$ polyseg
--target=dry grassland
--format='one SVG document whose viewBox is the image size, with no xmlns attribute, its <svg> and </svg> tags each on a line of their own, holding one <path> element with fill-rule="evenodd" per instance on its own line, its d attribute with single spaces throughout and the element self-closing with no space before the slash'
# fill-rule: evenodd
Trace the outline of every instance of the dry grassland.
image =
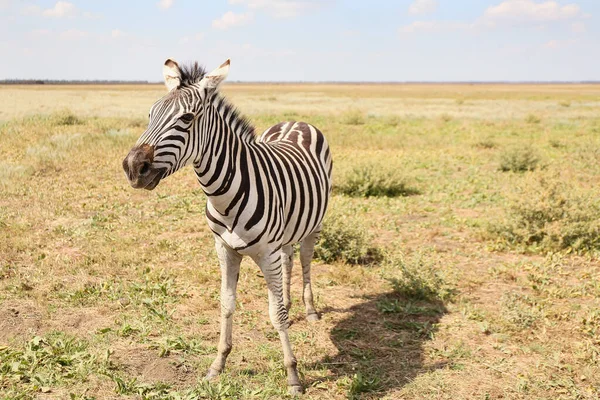
<svg viewBox="0 0 600 400">
<path fill-rule="evenodd" d="M 300 299 L 301 275 L 294 269 L 291 336 L 309 399 L 597 399 L 600 395 L 600 204 L 600 85 L 266 85 L 228 84 L 223 90 L 255 123 L 258 132 L 281 120 L 304 120 L 317 126 L 328 136 L 334 157 L 335 191 L 313 274 L 316 302 L 323 319 L 315 324 L 306 323 Z M 190 170 L 183 170 L 160 184 L 152 193 L 130 189 L 121 169 L 121 161 L 145 127 L 149 106 L 165 92 L 162 86 L 0 86 L 0 396 L 7 399 L 190 399 L 287 398 L 279 340 L 268 319 L 266 287 L 255 264 L 243 262 L 234 325 L 234 348 L 223 376 L 209 384 L 200 380 L 215 354 L 219 327 L 219 273 L 212 237 L 202 216 L 205 199 Z"/>
</svg>

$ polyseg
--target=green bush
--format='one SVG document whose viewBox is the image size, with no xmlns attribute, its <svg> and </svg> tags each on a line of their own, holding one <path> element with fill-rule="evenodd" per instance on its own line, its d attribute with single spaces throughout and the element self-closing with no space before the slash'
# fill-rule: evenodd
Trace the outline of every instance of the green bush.
<svg viewBox="0 0 600 400">
<path fill-rule="evenodd" d="M 450 114 L 444 113 L 440 115 L 440 118 L 442 122 L 447 122 L 445 123 L 452 121 L 453 117 Z"/>
<path fill-rule="evenodd" d="M 500 170 L 506 172 L 510 171 L 513 172 L 522 172 L 535 170 L 540 165 L 540 157 L 537 151 L 531 146 L 528 145 L 524 146 L 514 146 L 507 149 L 500 155 Z"/>
<path fill-rule="evenodd" d="M 594 250 L 600 250 L 600 201 L 593 191 L 577 191 L 562 180 L 555 177 L 542 176 L 541 178 L 533 178 L 528 180 L 509 203 L 508 212 L 504 221 L 489 224 L 488 230 L 493 236 L 512 246 L 523 247 L 538 251 L 547 252 L 563 250 L 570 250 L 578 252 L 584 252 Z"/>
<path fill-rule="evenodd" d="M 406 196 L 418 194 L 417 190 L 408 186 L 398 170 L 370 164 L 365 164 L 354 166 L 351 170 L 341 176 L 339 180 L 340 183 L 336 185 L 336 190 L 341 193 L 349 196 L 358 197 L 373 197 L 384 196 L 389 197 Z"/>
<path fill-rule="evenodd" d="M 567 108 L 571 106 L 571 102 L 568 100 L 561 100 L 558 104 L 562 107 L 563 107 Z"/>
<path fill-rule="evenodd" d="M 315 256 L 326 263 L 341 261 L 353 264 L 369 264 L 378 262 L 383 259 L 383 251 L 378 247 L 372 245 L 372 237 L 357 219 L 348 215 L 330 210 L 324 222 L 320 240 L 315 247 Z"/>
<path fill-rule="evenodd" d="M 475 143 L 475 147 L 483 149 L 491 149 L 497 147 L 497 143 L 491 138 L 484 138 Z"/>
<path fill-rule="evenodd" d="M 364 125 L 366 122 L 364 114 L 359 110 L 353 109 L 351 109 L 344 113 L 341 118 L 341 122 L 344 124 L 349 125 Z"/>
<path fill-rule="evenodd" d="M 4 346 L 0 346 L 0 386 L 5 392 L 46 393 L 54 386 L 84 381 L 90 374 L 106 367 L 106 360 L 101 360 L 89 351 L 87 342 L 60 332 L 52 332 L 43 337 L 36 336 L 24 344 L 22 349 Z M 1 398 L 31 398 L 29 397 L 5 397 Z"/>
<path fill-rule="evenodd" d="M 51 119 L 54 125 L 68 126 L 71 125 L 78 125 L 84 122 L 74 114 L 68 109 L 64 109 L 51 115 Z"/>
<path fill-rule="evenodd" d="M 362 394 L 376 392 L 380 389 L 382 385 L 381 380 L 377 375 L 369 376 L 363 375 L 360 371 L 352 376 L 352 380 L 348 388 L 348 392 L 347 397 L 352 400 L 362 398 Z"/>
<path fill-rule="evenodd" d="M 407 299 L 432 301 L 436 300 L 440 300 L 444 301 L 452 298 L 455 293 L 455 285 L 448 280 L 447 271 L 443 270 L 437 262 L 424 254 L 417 254 L 407 260 L 401 255 L 390 256 L 386 262 L 387 266 L 390 270 L 391 275 L 388 279 L 395 293 Z"/>
<path fill-rule="evenodd" d="M 543 310 L 540 304 L 532 297 L 518 293 L 505 293 L 501 299 L 501 314 L 504 320 L 509 323 L 512 327 L 520 330 L 534 327 L 543 314 Z"/>
</svg>

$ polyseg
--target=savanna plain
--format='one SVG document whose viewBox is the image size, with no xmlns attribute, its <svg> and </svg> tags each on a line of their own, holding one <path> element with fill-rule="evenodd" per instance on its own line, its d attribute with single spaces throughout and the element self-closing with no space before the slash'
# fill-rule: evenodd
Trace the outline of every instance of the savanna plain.
<svg viewBox="0 0 600 400">
<path fill-rule="evenodd" d="M 282 120 L 302 120 L 318 126 L 330 141 L 334 162 L 334 191 L 313 267 L 313 287 L 321 321 L 308 324 L 300 298 L 301 275 L 297 264 L 292 281 L 291 337 L 308 399 L 597 399 L 600 395 L 600 136 L 600 85 L 362 85 L 228 84 L 221 90 L 255 124 L 257 133 Z M 268 319 L 266 286 L 258 268 L 248 260 L 242 262 L 234 326 L 234 346 L 224 373 L 212 383 L 201 380 L 215 354 L 218 337 L 220 275 L 211 234 L 204 219 L 205 198 L 189 168 L 166 179 L 152 192 L 133 190 L 127 183 L 120 163 L 146 126 L 149 106 L 166 92 L 162 85 L 131 86 L 0 86 L 0 399 L 206 399 L 288 398 L 279 339 Z"/>
</svg>

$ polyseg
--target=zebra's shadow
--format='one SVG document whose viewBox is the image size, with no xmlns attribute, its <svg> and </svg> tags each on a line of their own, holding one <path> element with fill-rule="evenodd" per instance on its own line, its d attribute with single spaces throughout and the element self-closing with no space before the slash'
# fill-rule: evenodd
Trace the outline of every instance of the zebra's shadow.
<svg viewBox="0 0 600 400">
<path fill-rule="evenodd" d="M 439 320 L 447 311 L 443 301 L 406 300 L 391 292 L 370 297 L 346 311 L 349 315 L 338 322 L 330 332 L 331 339 L 339 352 L 333 357 L 326 357 L 312 367 L 329 370 L 328 376 L 323 379 L 308 380 L 308 386 L 318 386 L 319 381 L 334 380 L 347 387 L 348 398 L 380 398 L 388 392 L 399 390 L 418 375 L 445 366 L 441 364 L 424 365 L 424 346 L 435 334 Z M 324 313 L 336 311 L 324 309 Z"/>
</svg>

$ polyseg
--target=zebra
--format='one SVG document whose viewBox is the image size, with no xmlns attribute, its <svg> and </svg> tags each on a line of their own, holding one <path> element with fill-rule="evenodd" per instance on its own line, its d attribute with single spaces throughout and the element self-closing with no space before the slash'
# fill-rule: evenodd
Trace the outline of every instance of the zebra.
<svg viewBox="0 0 600 400">
<path fill-rule="evenodd" d="M 289 394 L 303 393 L 297 370 L 297 363 L 288 336 L 290 300 L 290 282 L 293 263 L 293 245 L 299 242 L 303 281 L 303 297 L 308 321 L 317 321 L 319 317 L 314 305 L 310 274 L 310 266 L 331 192 L 332 159 L 328 143 L 320 131 L 309 123 L 289 121 L 274 125 L 257 138 L 253 125 L 217 90 L 229 73 L 230 59 L 208 74 L 197 62 L 181 66 L 171 58 L 163 64 L 163 74 L 168 93 L 151 106 L 148 127 L 123 161 L 123 169 L 132 188 L 152 190 L 164 179 L 188 164 L 192 164 L 197 179 L 207 198 L 205 213 L 208 224 L 213 233 L 221 272 L 221 311 L 220 334 L 217 354 L 204 379 L 212 379 L 221 373 L 232 347 L 232 319 L 236 304 L 236 290 L 242 256 L 250 256 L 261 270 L 267 283 L 270 321 L 279 334 L 282 346 Z"/>
</svg>

